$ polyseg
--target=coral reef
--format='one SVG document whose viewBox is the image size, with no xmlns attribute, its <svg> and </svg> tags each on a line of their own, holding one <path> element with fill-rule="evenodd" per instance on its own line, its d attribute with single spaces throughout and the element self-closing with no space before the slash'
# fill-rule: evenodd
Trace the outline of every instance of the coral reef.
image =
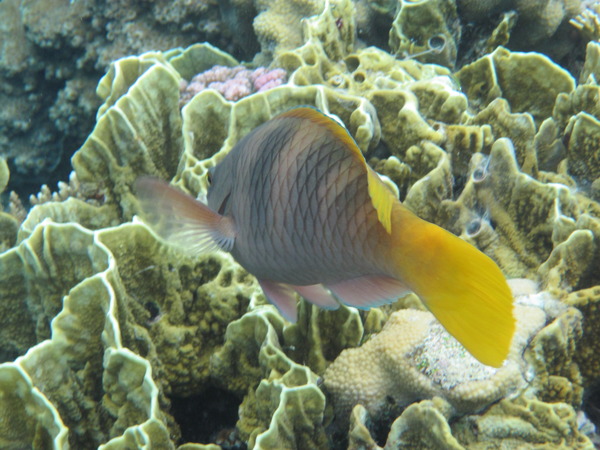
<svg viewBox="0 0 600 450">
<path fill-rule="evenodd" d="M 303 44 L 303 31 L 301 27 L 301 20 L 322 12 L 325 5 L 325 0 L 259 0 L 255 2 L 259 13 L 255 18 L 253 22 L 253 26 L 260 44 L 262 52 L 272 55 L 282 50 L 295 48 Z"/>
<path fill-rule="evenodd" d="M 104 244 L 95 241 L 94 234 L 76 224 L 58 225 L 48 223 L 37 228 L 30 237 L 1 256 L 3 312 L 2 336 L 3 360 L 8 361 L 20 355 L 15 361 L 0 365 L 2 380 L 19 373 L 19 384 L 35 386 L 35 391 L 28 395 L 4 397 L 5 401 L 14 400 L 2 410 L 23 411 L 26 417 L 18 428 L 11 430 L 14 445 L 21 447 L 35 447 L 34 439 L 52 433 L 58 448 L 66 448 L 66 424 L 70 446 L 81 447 L 108 442 L 131 426 L 140 425 L 136 432 L 132 431 L 117 439 L 135 444 L 151 439 L 157 442 L 168 442 L 166 420 L 158 405 L 158 389 L 152 378 L 149 362 L 123 346 L 123 337 L 117 314 L 119 299 L 124 302 L 125 291 L 110 251 Z M 135 234 L 141 226 L 133 225 L 128 231 Z M 41 433 L 25 433 L 32 427 Z M 39 408 L 45 404 L 40 398 L 46 401 L 46 413 Z M 98 389 L 103 390 L 104 396 L 98 396 Z M 37 286 L 33 291 L 27 286 Z"/>
<path fill-rule="evenodd" d="M 72 159 L 72 176 L 66 170 L 58 189 L 42 188 L 28 211 L 17 194 L 3 194 L 12 204 L 0 217 L 0 446 L 19 448 L 207 448 L 239 444 L 255 449 L 280 448 L 386 448 L 480 448 L 484 446 L 590 448 L 600 419 L 583 413 L 599 408 L 593 392 L 599 376 L 598 289 L 600 277 L 600 171 L 598 159 L 600 44 L 589 43 L 579 78 L 541 54 L 516 52 L 497 45 L 513 41 L 526 20 L 534 30 L 546 21 L 561 22 L 551 36 L 557 36 L 580 2 L 540 2 L 539 11 L 527 11 L 524 2 L 510 2 L 521 18 L 505 12 L 507 2 L 394 1 L 255 1 L 140 3 L 120 1 L 99 11 L 93 1 L 52 1 L 52 14 L 44 14 L 45 2 L 0 1 L 0 34 L 12 36 L 0 46 L 4 129 L 0 144 L 16 149 L 60 135 L 69 140 L 71 126 L 88 135 L 78 122 L 97 105 L 84 86 L 105 63 L 110 65 L 96 88 L 100 99 L 94 128 Z M 447 334 L 413 294 L 385 307 L 360 312 L 350 307 L 325 312 L 300 300 L 298 323 L 288 324 L 266 300 L 254 280 L 224 253 L 194 259 L 168 246 L 134 217 L 139 207 L 131 186 L 141 174 L 157 176 L 200 198 L 206 194 L 208 173 L 244 135 L 274 115 L 298 105 L 314 105 L 344 123 L 369 161 L 406 205 L 422 217 L 447 228 L 491 256 L 508 276 L 534 280 L 514 283 L 518 330 L 509 360 L 498 370 L 479 365 Z M 497 14 L 498 22 L 476 37 L 470 63 L 459 69 L 466 14 L 481 14 L 475 6 Z M 266 69 L 248 96 L 223 94 L 209 88 L 210 78 L 238 74 L 246 80 L 260 65 Z M 386 33 L 393 27 L 394 55 L 356 40 L 362 26 L 377 26 Z M 209 44 L 175 47 L 201 36 L 213 36 L 220 17 L 239 32 L 227 45 L 227 31 L 218 34 L 223 51 Z M 24 170 L 4 149 L 0 153 L 0 191 Z M 226 408 L 237 420 L 202 430 L 202 417 Z M 256 60 L 243 64 L 223 50 L 252 46 L 256 28 Z M 181 85 L 200 73 L 200 81 L 181 108 Z M 44 104 L 32 92 L 54 81 Z M 56 58 L 57 49 L 72 48 L 72 60 Z M 289 35 L 282 35 L 284 20 L 295 20 Z M 423 17 L 431 17 L 430 27 L 415 27 Z M 214 392 L 232 398 L 228 402 L 205 395 Z M 182 398 L 194 405 L 181 412 Z M 35 127 L 28 145 L 22 136 Z"/>
<path fill-rule="evenodd" d="M 499 46 L 506 46 L 512 50 L 525 51 L 538 51 L 558 59 L 568 59 L 575 54 L 580 55 L 586 41 L 592 40 L 597 30 L 597 2 L 582 0 L 488 0 L 484 1 L 464 0 L 396 0 L 358 0 L 356 4 L 357 16 L 356 20 L 359 37 L 369 45 L 374 45 L 425 62 L 435 62 L 450 67 L 470 62 L 492 51 Z M 575 30 L 579 30 L 583 39 L 579 37 Z"/>
<path fill-rule="evenodd" d="M 15 215 L 6 213 L 0 210 L 0 253 L 10 248 L 15 245 L 19 221 Z M 10 177 L 10 173 L 6 161 L 2 158 L 0 158 L 0 195 L 2 195 L 8 183 Z M 25 210 L 22 215 L 26 215 Z"/>
<path fill-rule="evenodd" d="M 591 1 L 585 8 L 581 13 L 571 19 L 570 24 L 574 26 L 588 41 L 596 41 L 600 36 L 600 4 L 595 1 Z"/>
<path fill-rule="evenodd" d="M 225 344 L 222 350 L 214 355 L 211 362 L 216 378 L 223 386 L 247 394 L 240 407 L 240 418 L 237 426 L 241 435 L 252 448 L 291 448 L 295 447 L 316 448 L 325 448 L 327 440 L 323 424 L 325 405 L 325 397 L 317 385 L 317 376 L 308 367 L 295 363 L 283 352 L 281 347 L 284 322 L 271 305 L 250 312 L 228 327 Z"/>
<path fill-rule="evenodd" d="M 134 224 L 92 232 L 74 224 L 58 225 L 46 223 L 36 227 L 33 233 L 16 248 L 3 254 L 1 259 L 4 315 L 1 340 L 4 361 L 26 354 L 14 362 L 0 366 L 0 371 L 21 368 L 40 391 L 48 396 L 69 428 L 69 442 L 82 449 L 87 438 L 98 445 L 124 432 L 129 426 L 142 423 L 140 433 L 160 433 L 146 438 L 155 443 L 168 441 L 167 427 L 177 436 L 178 429 L 171 420 L 164 417 L 159 403 L 165 404 L 164 392 L 170 395 L 189 394 L 205 384 L 209 376 L 211 349 L 219 346 L 227 324 L 241 315 L 257 288 L 251 280 L 241 281 L 245 276 L 228 259 L 215 255 L 201 262 L 188 262 L 163 248 L 143 225 Z M 141 438 L 126 434 L 116 442 Z M 39 286 L 36 291 L 28 292 L 28 286 Z M 61 283 L 48 283 L 50 277 Z M 27 403 L 17 403 L 28 408 Z"/>
<path fill-rule="evenodd" d="M 565 306 L 550 300 L 544 294 L 520 298 L 543 307 L 549 315 L 559 314 L 557 318 L 537 334 L 525 354 L 525 359 L 533 361 L 535 377 L 524 390 L 520 390 L 518 395 L 504 399 L 478 414 L 457 415 L 451 403 L 439 396 L 413 403 L 391 424 L 385 448 L 445 448 L 458 449 L 494 445 L 503 445 L 513 449 L 522 446 L 542 446 L 574 448 L 592 448 L 592 441 L 582 430 L 576 409 L 581 401 L 580 377 L 573 359 L 577 354 L 574 343 L 581 337 L 581 313 L 572 308 L 564 310 Z M 352 410 L 349 439 L 349 448 L 381 448 L 373 440 L 372 433 L 377 432 L 376 421 L 360 404 Z M 536 399 L 538 394 L 544 401 Z M 539 302 L 545 296 L 545 302 Z"/>
<path fill-rule="evenodd" d="M 279 86 L 285 82 L 286 76 L 286 72 L 282 69 L 274 69 L 270 70 L 264 67 L 260 67 L 252 71 L 241 66 L 232 67 L 220 66 L 216 65 L 210 69 L 194 76 L 189 83 L 184 81 L 180 88 L 182 90 L 180 102 L 183 105 L 189 102 L 194 95 L 207 88 L 216 90 L 222 94 L 226 100 L 235 101 L 252 93 L 264 91 Z"/>
<path fill-rule="evenodd" d="M 3 43 L 0 49 L 0 98 L 5 106 L 0 114 L 0 155 L 9 160 L 13 171 L 13 185 L 28 195 L 42 184 L 61 180 L 69 173 L 68 159 L 89 133 L 94 123 L 94 113 L 99 104 L 94 94 L 97 79 L 112 61 L 128 55 L 189 45 L 195 42 L 207 41 L 239 57 L 267 66 L 283 52 L 300 47 L 310 40 L 310 20 L 324 12 L 330 12 L 337 25 L 320 36 L 322 41 L 339 42 L 340 35 L 359 35 L 367 45 L 376 45 L 402 57 L 414 58 L 451 67 L 469 62 L 501 45 L 520 50 L 541 50 L 558 57 L 574 53 L 580 54 L 583 47 L 569 32 L 579 28 L 586 39 L 593 39 L 596 3 L 576 0 L 528 1 L 521 0 L 484 2 L 444 0 L 403 1 L 289 0 L 164 1 L 156 2 L 150 7 L 137 0 L 120 0 L 105 8 L 92 0 L 68 0 L 37 1 L 7 0 L 0 7 L 0 31 Z"/>
<path fill-rule="evenodd" d="M 7 366 L 1 371 L 0 386 L 2 408 L 0 434 L 0 444 L 6 448 L 24 447 L 23 443 L 30 443 L 31 448 L 67 448 L 67 437 L 68 429 L 64 426 L 57 412 L 47 399 L 34 388 L 28 375 L 18 366 Z"/>
<path fill-rule="evenodd" d="M 497 97 L 504 97 L 510 103 L 512 112 L 529 112 L 536 120 L 541 121 L 550 116 L 554 105 L 554 101 L 559 93 L 570 93 L 575 87 L 575 82 L 573 78 L 568 72 L 552 62 L 549 58 L 537 53 L 512 53 L 503 48 L 499 48 L 492 53 L 461 69 L 457 74 L 462 89 L 467 95 L 473 105 L 484 107 Z M 529 84 L 536 80 L 540 80 L 543 76 L 544 82 Z M 532 73 L 538 70 L 538 74 Z"/>
<path fill-rule="evenodd" d="M 598 370 L 600 370 L 600 361 L 597 356 L 600 341 L 597 337 L 600 332 L 597 319 L 598 311 L 597 305 L 600 298 L 600 290 L 597 286 L 592 288 L 585 289 L 571 293 L 565 300 L 566 303 L 575 307 L 582 311 L 583 315 L 582 332 L 587 338 L 579 343 L 577 353 L 575 353 L 573 362 L 577 364 L 583 378 L 583 383 L 588 386 L 597 381 Z M 568 340 L 568 335 L 564 337 Z"/>
<path fill-rule="evenodd" d="M 537 1 L 519 0 L 497 0 L 480 2 L 471 0 L 458 0 L 458 7 L 464 19 L 471 21 L 480 21 L 500 12 L 512 9 L 517 11 L 519 18 L 517 26 L 512 37 L 513 44 L 520 49 L 538 44 L 554 36 L 561 26 L 580 13 L 582 2 L 569 0 L 550 1 L 546 0 Z"/>
<path fill-rule="evenodd" d="M 64 176 L 70 155 L 85 139 L 94 125 L 94 114 L 100 103 L 94 93 L 97 81 L 110 63 L 118 58 L 150 50 L 163 50 L 204 40 L 210 40 L 223 47 L 227 47 L 227 38 L 219 32 L 220 18 L 217 4 L 210 1 L 189 2 L 184 0 L 155 2 L 149 7 L 143 2 L 132 0 L 120 0 L 106 5 L 90 0 L 64 0 L 38 1 L 8 0 L 0 3 L 0 97 L 3 107 L 0 113 L 0 155 L 10 161 L 13 173 L 12 185 L 27 193 L 33 188 L 56 180 L 57 174 Z"/>
</svg>

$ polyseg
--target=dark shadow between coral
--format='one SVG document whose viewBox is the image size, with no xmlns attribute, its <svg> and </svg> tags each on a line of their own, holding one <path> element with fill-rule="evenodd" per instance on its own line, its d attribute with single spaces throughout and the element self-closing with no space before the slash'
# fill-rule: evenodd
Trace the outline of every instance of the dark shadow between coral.
<svg viewBox="0 0 600 450">
<path fill-rule="evenodd" d="M 200 394 L 188 397 L 170 397 L 171 403 L 171 412 L 181 429 L 181 443 L 200 443 L 204 444 L 213 443 L 220 445 L 223 450 L 245 450 L 246 446 L 237 438 L 235 425 L 238 419 L 238 409 L 242 400 L 229 392 L 221 389 L 210 387 Z"/>
</svg>

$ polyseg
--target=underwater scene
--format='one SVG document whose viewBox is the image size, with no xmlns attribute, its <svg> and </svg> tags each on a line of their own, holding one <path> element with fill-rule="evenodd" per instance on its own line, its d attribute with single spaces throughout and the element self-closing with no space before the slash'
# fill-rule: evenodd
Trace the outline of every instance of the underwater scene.
<svg viewBox="0 0 600 450">
<path fill-rule="evenodd" d="M 600 75 L 600 1 L 583 0 L 0 0 L 0 449 L 176 449 L 180 450 L 311 449 L 600 449 Z"/>
</svg>

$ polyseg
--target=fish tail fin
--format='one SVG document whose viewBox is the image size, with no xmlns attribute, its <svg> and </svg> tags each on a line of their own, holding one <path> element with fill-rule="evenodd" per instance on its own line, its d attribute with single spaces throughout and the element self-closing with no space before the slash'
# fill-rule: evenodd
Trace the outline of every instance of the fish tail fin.
<svg viewBox="0 0 600 450">
<path fill-rule="evenodd" d="M 515 319 L 513 313 L 513 297 L 504 276 L 495 262 L 476 248 L 446 230 L 419 218 L 399 203 L 394 207 L 392 232 L 393 264 L 398 276 L 409 288 L 415 292 L 446 329 L 477 359 L 484 364 L 499 368 L 508 355 L 515 328 Z"/>
</svg>

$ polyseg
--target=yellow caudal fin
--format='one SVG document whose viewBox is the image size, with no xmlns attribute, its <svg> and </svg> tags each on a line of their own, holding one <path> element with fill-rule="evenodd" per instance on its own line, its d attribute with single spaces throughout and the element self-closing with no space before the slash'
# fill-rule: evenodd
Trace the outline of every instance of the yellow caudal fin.
<svg viewBox="0 0 600 450">
<path fill-rule="evenodd" d="M 443 229 L 417 217 L 398 203 L 393 210 L 393 258 L 398 277 L 419 296 L 444 327 L 477 359 L 484 364 L 499 368 L 508 355 L 515 328 L 512 294 L 500 269 L 490 258 L 468 243 Z"/>
</svg>

